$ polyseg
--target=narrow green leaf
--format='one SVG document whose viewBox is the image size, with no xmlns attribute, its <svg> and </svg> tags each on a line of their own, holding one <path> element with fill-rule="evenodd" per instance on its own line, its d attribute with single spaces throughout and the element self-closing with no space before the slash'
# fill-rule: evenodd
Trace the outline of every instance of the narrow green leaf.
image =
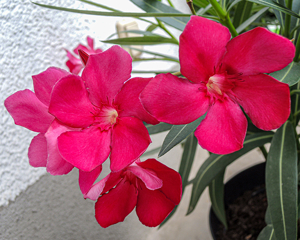
<svg viewBox="0 0 300 240">
<path fill-rule="evenodd" d="M 300 15 L 297 14 L 291 10 L 283 6 L 278 3 L 273 1 L 274 0 L 248 0 L 248 1 L 263 5 L 279 11 L 282 12 L 289 14 L 298 18 L 300 18 Z"/>
<path fill-rule="evenodd" d="M 244 0 L 234 0 L 230 5 L 227 10 L 229 12 L 231 9 L 233 7 L 237 4 L 241 2 L 242 1 Z"/>
<path fill-rule="evenodd" d="M 268 205 L 270 215 L 276 238 L 282 240 L 297 239 L 297 199 L 298 195 L 297 190 L 298 183 L 297 176 L 297 151 L 295 135 L 292 123 L 287 121 L 276 132 L 272 140 L 268 156 L 266 167 L 266 185 Z"/>
<path fill-rule="evenodd" d="M 146 30 L 147 31 L 151 32 L 157 28 L 159 26 L 157 24 L 153 24 L 149 26 Z"/>
<path fill-rule="evenodd" d="M 126 47 L 131 49 L 134 50 L 150 54 L 157 56 L 158 56 L 170 59 L 177 61 L 179 61 L 179 59 L 175 57 L 168 55 L 155 52 L 149 51 L 142 49 L 135 48 L 130 46 L 126 46 Z"/>
<path fill-rule="evenodd" d="M 192 133 L 187 139 L 184 145 L 184 149 L 181 160 L 180 166 L 178 171 L 182 178 L 182 194 L 184 193 L 185 187 L 186 187 L 188 183 L 188 179 L 194 159 L 197 146 L 198 146 L 198 142 L 196 138 Z M 176 211 L 177 207 L 177 205 L 173 210 L 167 217 L 160 225 L 159 228 L 163 226 L 171 217 Z"/>
<path fill-rule="evenodd" d="M 146 152 L 142 154 L 142 158 L 143 157 L 155 154 L 156 153 L 158 153 L 161 147 L 159 147 L 149 150 L 146 151 Z"/>
<path fill-rule="evenodd" d="M 163 156 L 166 153 L 183 140 L 193 132 L 205 117 L 207 115 L 203 115 L 198 119 L 191 123 L 183 125 L 174 125 L 166 137 L 163 143 L 161 150 L 159 154 L 159 157 Z"/>
<path fill-rule="evenodd" d="M 102 41 L 102 42 L 107 43 L 125 45 L 152 45 L 169 43 L 178 44 L 176 43 L 178 42 L 171 38 L 167 38 L 159 36 L 146 36 L 142 37 L 132 37 L 122 38 L 107 40 Z"/>
<path fill-rule="evenodd" d="M 153 134 L 159 133 L 165 131 L 170 130 L 173 125 L 165 123 L 160 123 L 156 125 L 147 125 L 146 127 L 150 135 Z"/>
<path fill-rule="evenodd" d="M 159 20 L 169 25 L 182 31 L 185 27 L 186 23 L 189 21 L 190 17 L 185 15 L 181 12 L 173 8 L 158 1 L 154 0 L 129 0 L 132 2 L 137 6 L 146 12 L 151 14 L 155 13 L 159 14 L 157 13 L 163 14 L 161 13 L 168 14 L 181 14 L 181 16 L 171 16 L 167 18 L 161 18 L 157 16 Z"/>
<path fill-rule="evenodd" d="M 292 7 L 292 11 L 293 11 L 298 14 L 300 13 L 300 1 L 294 0 L 293 3 Z M 295 28 L 298 24 L 299 26 L 299 18 L 292 17 L 291 20 L 291 29 Z"/>
<path fill-rule="evenodd" d="M 264 14 L 269 8 L 270 7 L 266 7 L 262 9 L 253 15 L 244 22 L 237 28 L 236 29 L 237 32 L 240 33 L 251 24 L 258 18 Z"/>
<path fill-rule="evenodd" d="M 222 171 L 213 179 L 209 185 L 209 193 L 212 205 L 212 208 L 214 212 L 220 221 L 225 227 L 226 229 L 228 228 L 226 218 L 225 208 L 224 201 L 224 179 L 225 169 Z"/>
<path fill-rule="evenodd" d="M 108 39 L 112 38 L 114 36 L 118 35 L 120 33 L 133 33 L 142 35 L 147 36 L 159 36 L 163 37 L 161 35 L 155 34 L 151 32 L 147 31 L 135 30 L 125 30 L 127 31 L 116 32 L 112 34 L 108 37 L 106 38 Z"/>
<path fill-rule="evenodd" d="M 276 79 L 282 82 L 289 84 L 290 87 L 300 81 L 300 64 L 298 61 L 297 63 L 293 61 L 293 62 L 283 69 L 282 70 L 271 73 L 270 75 Z"/>
<path fill-rule="evenodd" d="M 270 224 L 271 225 L 267 225 L 260 233 L 257 239 L 258 240 L 276 240 L 276 238 L 274 232 L 273 226 Z"/>
<path fill-rule="evenodd" d="M 194 159 L 196 151 L 198 145 L 198 141 L 194 134 L 190 134 L 186 141 L 184 145 L 184 150 L 182 156 L 180 165 L 179 169 L 178 173 L 179 172 L 182 178 L 182 184 L 183 192 L 181 193 L 184 193 L 185 188 L 188 184 L 188 180 L 192 166 Z"/>
<path fill-rule="evenodd" d="M 246 0 L 244 0 L 239 3 L 238 3 L 234 16 L 233 21 L 233 25 L 237 28 L 239 26 L 250 17 L 252 9 L 253 3 Z"/>
<path fill-rule="evenodd" d="M 275 9 L 274 8 L 274 13 L 280 24 L 282 31 L 285 27 L 285 13 L 282 12 Z M 272 0 L 276 3 L 280 4 L 280 5 L 285 7 L 285 1 L 283 0 Z"/>
<path fill-rule="evenodd" d="M 42 4 L 34 2 L 31 2 L 34 4 L 43 7 L 51 9 L 69 12 L 85 14 L 91 15 L 108 16 L 127 17 L 161 17 L 162 19 L 165 17 L 189 17 L 190 15 L 191 14 L 175 13 L 166 13 L 160 12 L 156 13 L 156 12 L 152 13 L 148 13 L 128 12 L 106 12 L 87 10 L 83 10 L 75 9 L 60 7 L 49 5 Z"/>
<path fill-rule="evenodd" d="M 240 150 L 233 153 L 227 155 L 223 155 L 211 154 L 201 166 L 198 171 L 197 175 L 193 180 L 193 185 L 189 208 L 187 214 L 190 214 L 195 208 L 199 200 L 201 195 L 204 190 L 216 176 L 218 174 L 222 171 L 231 163 L 241 156 L 253 149 L 257 147 L 262 146 L 267 143 L 270 142 L 274 134 L 273 132 L 263 132 L 261 133 L 257 133 L 250 135 L 246 136 L 244 143 L 244 147 Z"/>
</svg>

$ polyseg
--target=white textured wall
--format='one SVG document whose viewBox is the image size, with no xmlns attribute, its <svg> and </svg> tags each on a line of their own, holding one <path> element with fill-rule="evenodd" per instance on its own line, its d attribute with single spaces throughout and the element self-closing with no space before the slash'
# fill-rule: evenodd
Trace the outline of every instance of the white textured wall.
<svg viewBox="0 0 300 240">
<path fill-rule="evenodd" d="M 99 40 L 105 39 L 111 34 L 115 32 L 115 22 L 121 18 L 111 17 L 104 17 L 84 15 L 64 12 L 42 8 L 33 4 L 28 0 L 0 0 L 0 64 L 1 102 L 0 107 L 2 119 L 0 132 L 1 136 L 0 155 L 0 205 L 6 205 L 30 185 L 37 181 L 42 174 L 46 173 L 44 169 L 33 168 L 28 164 L 27 151 L 30 142 L 35 133 L 24 128 L 15 125 L 12 119 L 4 107 L 3 102 L 10 95 L 19 90 L 28 89 L 33 89 L 31 76 L 39 73 L 51 66 L 65 68 L 66 56 L 64 48 L 71 50 L 76 47 L 79 42 L 86 43 L 86 36 L 89 35 L 97 40 L 95 44 L 105 49 L 109 47 L 100 43 Z M 88 5 L 72 0 L 58 0 L 38 1 L 36 2 L 66 7 L 86 9 L 97 9 Z M 98 0 L 97 3 L 108 4 L 112 7 L 126 11 L 138 11 L 140 10 L 127 0 L 115 0 L 111 1 L 103 0 Z M 156 51 L 162 51 L 172 55 L 177 54 L 177 48 L 163 45 L 156 49 Z M 143 69 L 149 67 L 149 62 L 140 64 L 135 64 L 136 68 Z M 158 69 L 166 69 L 168 65 L 165 62 L 157 64 Z M 145 23 L 139 22 L 140 29 L 145 29 Z"/>
</svg>

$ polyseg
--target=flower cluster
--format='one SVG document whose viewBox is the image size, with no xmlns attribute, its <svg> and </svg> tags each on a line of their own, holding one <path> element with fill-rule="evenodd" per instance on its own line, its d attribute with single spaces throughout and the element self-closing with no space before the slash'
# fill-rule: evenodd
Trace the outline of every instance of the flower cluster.
<svg viewBox="0 0 300 240">
<path fill-rule="evenodd" d="M 26 90 L 17 92 L 6 99 L 5 106 L 17 124 L 39 133 L 31 142 L 28 153 L 30 164 L 35 167 L 46 167 L 47 171 L 54 175 L 68 174 L 74 167 L 79 168 L 79 183 L 81 191 L 87 197 L 95 200 L 100 196 L 96 206 L 96 217 L 100 225 L 105 227 L 123 220 L 133 209 L 136 204 L 140 221 L 148 226 L 158 226 L 179 202 L 181 197 L 181 179 L 178 173 L 153 159 L 142 162 L 138 160 L 148 147 L 151 141 L 148 131 L 143 123 L 157 124 L 159 122 L 152 116 L 146 112 L 139 100 L 140 93 L 152 78 L 130 78 L 132 66 L 132 60 L 129 54 L 119 46 L 114 46 L 104 52 L 90 55 L 81 76 L 71 74 L 61 69 L 52 67 L 33 77 L 34 91 Z M 112 172 L 109 177 L 92 186 L 102 171 L 102 163 L 109 157 L 110 159 L 110 168 Z M 99 185 L 104 184 L 105 188 L 99 192 Z M 114 212 L 114 214 L 107 216 L 105 211 Z M 155 201 L 148 202 L 151 196 Z M 109 207 L 105 199 L 109 199 Z M 120 201 L 123 197 L 127 201 Z M 119 209 L 127 209 L 125 212 Z"/>
<path fill-rule="evenodd" d="M 257 127 L 264 130 L 276 129 L 286 121 L 290 113 L 290 95 L 288 85 L 280 82 L 266 74 L 281 69 L 291 62 L 295 53 L 294 45 L 287 39 L 259 27 L 232 39 L 227 27 L 201 17 L 192 16 L 180 38 L 179 51 L 182 78 L 170 74 L 160 74 L 153 78 L 131 78 L 132 60 L 129 54 L 119 46 L 114 46 L 104 52 L 93 49 L 93 40 L 88 38 L 89 49 L 80 45 L 73 51 L 81 56 L 83 63 L 68 52 L 69 60 L 67 64 L 73 74 L 53 67 L 33 77 L 34 92 L 27 90 L 19 91 L 6 99 L 5 106 L 17 124 L 39 133 L 31 142 L 28 153 L 30 164 L 35 167 L 46 167 L 47 171 L 54 175 L 68 174 L 74 167 L 79 168 L 79 184 L 84 197 L 96 200 L 95 208 L 97 221 L 104 228 L 123 220 L 135 207 L 140 221 L 144 224 L 151 227 L 159 225 L 180 201 L 182 189 L 180 174 L 152 158 L 142 162 L 138 159 L 146 150 L 151 142 L 150 136 L 143 122 L 155 125 L 161 122 L 173 124 L 188 124 L 206 113 L 206 117 L 196 129 L 195 134 L 201 146 L 211 152 L 219 154 L 226 154 L 242 149 L 247 127 L 247 120 L 241 107 Z M 110 157 L 110 174 L 95 184 L 102 170 L 102 164 Z M 81 76 L 77 75 L 84 66 Z"/>
</svg>

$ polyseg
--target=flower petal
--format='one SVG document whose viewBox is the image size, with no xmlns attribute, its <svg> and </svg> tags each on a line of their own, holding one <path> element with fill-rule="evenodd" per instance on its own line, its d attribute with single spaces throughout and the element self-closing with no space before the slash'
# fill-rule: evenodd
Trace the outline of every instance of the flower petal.
<svg viewBox="0 0 300 240">
<path fill-rule="evenodd" d="M 47 165 L 47 172 L 48 172 L 53 175 L 60 175 L 67 174 L 73 169 L 73 165 L 63 159 L 59 152 L 58 148 L 57 139 L 61 134 L 68 131 L 75 130 L 75 129 L 70 128 L 60 124 L 57 120 L 54 120 L 45 135 L 45 136 L 47 140 L 47 147 L 49 155 L 48 154 Z"/>
<path fill-rule="evenodd" d="M 195 83 L 200 83 L 204 81 L 207 81 L 210 76 L 214 75 L 214 71 L 218 66 L 226 50 L 225 46 L 231 37 L 229 30 L 220 24 L 202 17 L 196 16 L 191 16 L 191 18 L 180 37 L 179 50 L 179 55 L 181 70 L 181 72 L 186 78 Z"/>
<path fill-rule="evenodd" d="M 81 131 L 76 131 L 66 132 L 62 134 L 58 137 L 58 147 L 61 154 L 63 158 L 74 166 L 83 171 L 89 172 L 96 168 L 96 167 L 100 165 L 108 158 L 110 151 L 111 135 L 111 131 L 100 131 L 100 129 L 96 127 L 92 127 Z"/>
<path fill-rule="evenodd" d="M 209 98 L 207 98 L 205 92 L 198 90 L 202 85 L 198 84 L 194 84 L 185 79 L 179 78 L 171 74 L 159 74 L 148 84 L 142 92 L 140 98 L 143 105 L 148 112 L 160 121 L 172 124 L 187 124 L 197 119 L 207 111 L 209 104 Z"/>
<path fill-rule="evenodd" d="M 261 129 L 266 130 L 270 130 L 279 128 L 288 118 L 290 114 L 290 95 L 289 86 L 286 84 L 278 81 L 270 76 L 263 74 L 252 76 L 246 76 L 242 77 L 242 81 L 237 83 L 237 86 L 233 90 L 233 91 L 237 97 L 237 102 L 241 105 L 252 121 L 254 125 Z"/>
<path fill-rule="evenodd" d="M 30 130 L 37 132 L 45 133 L 50 125 L 54 118 L 52 115 L 48 113 L 48 107 L 41 102 L 31 90 L 25 89 L 26 90 L 19 91 L 15 93 L 10 96 L 5 100 L 4 104 L 7 110 L 13 118 L 16 124 L 27 128 Z"/>
<path fill-rule="evenodd" d="M 31 142 L 28 150 L 29 164 L 34 167 L 46 167 L 48 154 L 47 149 L 47 142 L 44 134 L 39 133 L 41 134 L 39 134 L 33 138 Z"/>
<path fill-rule="evenodd" d="M 153 190 L 155 191 L 149 190 L 141 181 L 140 183 L 136 207 L 136 212 L 141 223 L 149 227 L 155 227 L 159 225 L 169 214 L 176 205 L 170 200 L 159 190 Z"/>
<path fill-rule="evenodd" d="M 86 194 L 91 188 L 93 184 L 100 174 L 102 170 L 102 165 L 100 165 L 93 170 L 89 172 L 87 172 L 79 170 L 79 179 L 78 179 L 81 192 L 83 193 L 81 194 Z"/>
<path fill-rule="evenodd" d="M 244 139 L 246 134 L 247 124 L 247 120 L 239 106 L 233 102 L 229 99 L 223 101 L 225 102 L 216 101 L 214 105 L 209 109 L 207 114 L 205 118 L 198 127 L 195 132 L 195 136 L 196 136 L 201 147 L 207 150 L 216 154 L 228 154 L 238 150 L 242 148 Z"/>
<path fill-rule="evenodd" d="M 37 75 L 32 76 L 34 88 L 34 91 L 38 99 L 47 106 L 49 106 L 51 93 L 54 85 L 57 82 L 63 77 L 68 75 L 71 74 L 62 69 L 57 68 L 53 67 L 50 67 L 45 71 Z"/>
<path fill-rule="evenodd" d="M 90 55 L 86 66 L 82 74 L 82 78 L 86 84 L 89 90 L 90 94 L 90 99 L 93 104 L 97 106 L 101 106 L 104 103 L 111 105 L 115 96 L 119 92 L 125 81 L 127 81 L 130 77 L 131 72 L 132 68 L 132 60 L 129 54 L 123 49 L 116 45 L 102 53 Z"/>
<path fill-rule="evenodd" d="M 87 37 L 87 41 L 88 45 L 92 51 L 93 49 L 94 51 L 94 42 L 93 38 L 92 38 L 88 36 Z"/>
<path fill-rule="evenodd" d="M 264 28 L 258 27 L 232 39 L 227 46 L 227 52 L 224 58 L 222 68 L 230 74 L 242 73 L 244 75 L 253 75 L 261 73 L 268 73 L 280 70 L 289 64 L 293 60 L 295 53 L 295 47 L 290 40 L 281 36 L 271 32 Z"/>
<path fill-rule="evenodd" d="M 140 179 L 141 179 L 146 186 L 149 190 L 155 190 L 161 188 L 163 185 L 163 181 L 157 176 L 155 172 L 148 169 L 145 169 L 135 164 L 133 164 L 128 167 L 127 168 L 127 169 Z"/>
<path fill-rule="evenodd" d="M 133 78 L 127 81 L 123 86 L 121 90 L 117 95 L 114 103 L 119 106 L 120 113 L 119 117 L 136 117 L 143 121 L 144 121 L 151 124 L 158 124 L 159 122 L 145 110 L 140 101 L 139 96 L 142 91 L 152 78 L 142 78 L 136 77 L 138 78 Z"/>
<path fill-rule="evenodd" d="M 112 189 L 122 180 L 121 175 L 122 172 L 121 171 L 119 172 L 112 172 L 109 174 L 104 178 L 92 186 L 89 191 L 85 194 L 84 193 L 84 198 L 88 198 L 94 201 L 96 201 L 100 195 L 101 195 L 111 190 Z"/>
<path fill-rule="evenodd" d="M 125 217 L 133 210 L 136 204 L 137 198 L 137 193 L 136 189 L 133 184 L 128 181 L 124 180 L 118 184 L 116 188 L 112 189 L 109 193 L 105 194 L 99 198 L 95 205 L 95 215 L 96 219 L 101 226 L 105 228 L 113 224 L 124 221 Z"/>
<path fill-rule="evenodd" d="M 126 117 L 122 118 L 119 118 L 117 123 L 115 125 L 112 134 L 112 147 L 110 159 L 111 163 L 110 167 L 113 172 L 119 171 L 131 163 L 143 154 L 151 142 L 148 131 L 144 125 L 141 120 L 133 117 Z"/>
<path fill-rule="evenodd" d="M 62 122 L 67 125 L 71 127 L 87 127 L 94 122 L 94 117 L 93 113 L 94 111 L 94 107 L 91 103 L 88 97 L 88 93 L 85 88 L 84 84 L 82 80 L 79 76 L 69 75 L 60 80 L 55 86 L 52 93 L 51 100 L 49 108 L 49 112 Z"/>
<path fill-rule="evenodd" d="M 136 164 L 146 170 L 147 169 L 152 170 L 157 176 L 157 177 L 163 181 L 163 185 L 160 189 L 160 191 L 164 193 L 168 199 L 172 201 L 176 205 L 180 203 L 182 192 L 182 182 L 180 174 L 174 170 L 166 166 L 155 159 L 149 159 L 145 161 Z"/>
</svg>

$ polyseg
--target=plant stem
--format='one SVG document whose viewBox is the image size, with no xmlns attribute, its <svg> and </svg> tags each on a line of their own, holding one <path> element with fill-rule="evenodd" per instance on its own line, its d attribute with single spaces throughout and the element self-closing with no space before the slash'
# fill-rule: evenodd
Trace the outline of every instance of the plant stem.
<svg viewBox="0 0 300 240">
<path fill-rule="evenodd" d="M 168 30 L 160 20 L 156 18 L 156 20 L 160 28 L 164 30 L 171 38 L 175 40 L 177 44 L 179 44 L 178 40 L 174 37 L 172 33 Z"/>
<path fill-rule="evenodd" d="M 220 19 L 219 19 L 221 23 L 227 27 L 230 31 L 233 37 L 239 36 L 238 35 L 238 34 L 230 19 L 229 15 L 219 4 L 216 0 L 209 0 L 210 3 L 217 13 Z"/>
<path fill-rule="evenodd" d="M 299 38 L 300 34 L 297 39 L 296 46 L 296 51 L 294 59 L 295 62 L 298 62 L 299 61 L 300 49 L 300 36 Z"/>
<path fill-rule="evenodd" d="M 291 16 L 290 14 L 286 14 L 285 17 L 285 31 L 284 36 L 288 38 L 290 38 L 290 28 L 291 20 Z M 287 3 L 287 7 L 288 9 L 292 9 L 292 6 L 293 0 L 288 0 Z"/>
<path fill-rule="evenodd" d="M 174 8 L 174 6 L 172 2 L 170 1 L 172 0 L 167 0 L 170 6 Z"/>
<path fill-rule="evenodd" d="M 300 94 L 300 90 L 292 90 L 290 93 L 291 96 L 295 94 Z"/>
<path fill-rule="evenodd" d="M 193 0 L 186 0 L 189 7 L 193 15 L 197 15 L 193 5 Z"/>
</svg>

